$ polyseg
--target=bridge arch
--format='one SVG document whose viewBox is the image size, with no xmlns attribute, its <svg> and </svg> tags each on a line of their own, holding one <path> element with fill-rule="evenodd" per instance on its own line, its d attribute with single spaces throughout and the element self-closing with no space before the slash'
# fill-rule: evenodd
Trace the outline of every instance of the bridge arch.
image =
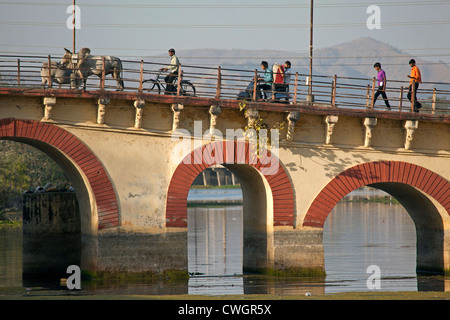
<svg viewBox="0 0 450 320">
<path fill-rule="evenodd" d="M 450 256 L 449 252 L 450 240 L 446 235 L 450 225 L 450 182 L 436 173 L 417 165 L 398 161 L 377 161 L 358 165 L 344 171 L 329 182 L 315 198 L 305 216 L 303 222 L 303 226 L 323 228 L 326 218 L 337 203 L 347 194 L 363 186 L 370 186 L 384 191 L 395 197 L 404 207 L 411 217 L 416 227 L 417 245 L 417 272 L 441 272 L 450 268 Z"/>
<path fill-rule="evenodd" d="M 119 210 L 115 191 L 106 171 L 100 161 L 84 143 L 71 133 L 53 124 L 30 120 L 25 120 L 10 118 L 0 119 L 0 139 L 11 140 L 28 144 L 42 151 L 48 155 L 63 169 L 74 185 L 79 203 L 82 225 L 82 231 L 90 233 L 96 229 L 101 229 L 119 226 Z"/>
<path fill-rule="evenodd" d="M 190 187 L 197 176 L 205 169 L 213 165 L 222 165 L 231 171 L 240 180 L 243 197 L 243 266 L 244 272 L 259 272 L 273 265 L 274 255 L 274 226 L 294 226 L 294 203 L 292 186 L 289 178 L 278 158 L 272 153 L 268 153 L 259 157 L 252 157 L 251 147 L 248 143 L 240 141 L 216 141 L 197 148 L 185 157 L 174 171 L 168 188 L 166 208 L 166 227 L 176 227 L 187 228 L 187 199 Z"/>
<path fill-rule="evenodd" d="M 166 208 L 166 227 L 187 227 L 187 199 L 190 187 L 197 175 L 210 166 L 217 164 L 223 165 L 239 177 L 247 176 L 242 181 L 250 181 L 254 183 L 258 180 L 258 175 L 263 178 L 260 182 L 266 185 L 266 199 L 255 199 L 252 204 L 256 206 L 263 202 L 267 203 L 269 212 L 273 213 L 273 226 L 294 226 L 294 200 L 291 182 L 286 172 L 277 157 L 269 152 L 266 156 L 252 161 L 249 156 L 249 143 L 237 141 L 217 141 L 196 149 L 186 156 L 174 171 L 168 188 Z M 253 197 L 252 192 L 248 192 L 243 188 L 244 197 Z M 270 165 L 267 165 L 267 158 L 271 158 Z M 254 184 L 256 190 L 258 184 Z"/>
</svg>

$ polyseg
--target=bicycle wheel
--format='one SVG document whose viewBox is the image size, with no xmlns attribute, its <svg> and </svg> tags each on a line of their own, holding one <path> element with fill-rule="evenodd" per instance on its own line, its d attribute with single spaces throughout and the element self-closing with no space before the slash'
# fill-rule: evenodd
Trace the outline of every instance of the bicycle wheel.
<svg viewBox="0 0 450 320">
<path fill-rule="evenodd" d="M 181 90 L 180 94 L 186 96 L 195 96 L 196 94 L 196 90 L 192 83 L 191 82 L 186 80 L 182 80 L 181 83 Z"/>
<path fill-rule="evenodd" d="M 150 93 L 159 94 L 161 93 L 160 84 L 155 80 L 151 79 L 146 81 L 150 82 L 146 90 Z"/>
</svg>

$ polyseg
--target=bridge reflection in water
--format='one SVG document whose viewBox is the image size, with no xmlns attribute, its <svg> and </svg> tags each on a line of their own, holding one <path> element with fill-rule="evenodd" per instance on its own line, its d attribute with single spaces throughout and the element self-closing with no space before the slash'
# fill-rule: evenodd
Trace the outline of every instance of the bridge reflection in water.
<svg viewBox="0 0 450 320">
<path fill-rule="evenodd" d="M 288 278 L 277 281 L 258 276 L 242 276 L 242 206 L 202 207 L 190 208 L 188 212 L 188 252 L 190 277 L 189 282 L 189 293 L 217 295 L 230 294 L 273 294 L 284 295 L 312 293 L 316 294 L 371 291 L 367 286 L 367 280 L 373 273 L 367 273 L 367 268 L 373 264 L 381 268 L 381 291 L 445 291 L 445 280 L 441 281 L 437 278 L 417 277 L 416 272 L 416 233 L 413 221 L 404 208 L 393 200 L 384 192 L 369 188 L 363 188 L 351 193 L 333 209 L 324 226 L 325 269 L 327 273 L 326 279 L 308 279 Z M 386 198 L 388 203 L 367 202 L 363 200 L 372 197 Z"/>
<path fill-rule="evenodd" d="M 250 294 L 303 295 L 309 293 L 313 296 L 331 293 L 369 291 L 365 283 L 370 275 L 366 273 L 367 266 L 375 264 L 381 268 L 381 291 L 444 291 L 449 281 L 441 277 L 417 277 L 415 272 L 416 262 L 416 236 L 413 222 L 401 205 L 395 204 L 355 202 L 340 202 L 333 210 L 325 223 L 324 234 L 325 266 L 327 275 L 325 279 L 311 278 L 273 278 L 260 275 L 242 275 L 242 206 L 238 205 L 209 207 L 191 207 L 188 214 L 189 220 L 188 248 L 190 277 L 188 282 L 158 283 L 151 281 L 116 281 L 97 283 L 83 283 L 79 294 L 96 295 L 151 294 L 156 295 L 187 294 L 216 295 Z M 25 294 L 26 287 L 29 295 L 57 295 L 75 294 L 57 283 L 49 283 L 37 280 L 33 283 L 23 283 L 21 272 L 22 256 L 21 227 L 12 229 L 0 228 L 0 242 L 4 259 L 0 259 L 0 284 L 3 294 L 10 296 Z"/>
</svg>

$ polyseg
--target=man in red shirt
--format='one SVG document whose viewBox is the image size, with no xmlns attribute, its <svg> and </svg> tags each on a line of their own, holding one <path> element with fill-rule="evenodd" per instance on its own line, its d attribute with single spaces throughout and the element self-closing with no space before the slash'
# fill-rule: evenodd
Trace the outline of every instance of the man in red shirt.
<svg viewBox="0 0 450 320">
<path fill-rule="evenodd" d="M 409 90 L 407 96 L 410 101 L 411 101 L 412 94 L 413 90 L 412 86 L 414 82 L 415 87 L 414 92 L 414 112 L 419 112 L 419 109 L 423 106 L 417 100 L 417 96 L 416 96 L 419 85 L 422 82 L 420 70 L 419 69 L 416 65 L 416 63 L 414 59 L 410 59 L 409 63 L 411 67 L 411 74 L 407 76 L 410 78 L 410 83 Z"/>
</svg>

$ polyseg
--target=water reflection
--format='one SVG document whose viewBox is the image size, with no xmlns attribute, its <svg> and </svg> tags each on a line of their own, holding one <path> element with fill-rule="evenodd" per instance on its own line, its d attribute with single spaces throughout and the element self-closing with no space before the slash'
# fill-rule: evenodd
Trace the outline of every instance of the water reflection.
<svg viewBox="0 0 450 320">
<path fill-rule="evenodd" d="M 242 237 L 243 233 L 242 226 L 242 206 L 228 206 L 219 208 L 190 208 L 188 211 L 188 267 L 189 273 L 196 275 L 215 276 L 242 275 Z"/>
<path fill-rule="evenodd" d="M 66 290 L 57 283 L 47 284 L 43 282 L 32 284 L 24 283 L 21 274 L 22 245 L 21 240 L 21 228 L 0 228 L 0 295 L 63 295 L 72 294 L 95 295 L 133 294 L 140 295 L 202 294 L 213 295 L 242 294 L 310 295 L 355 291 L 368 291 L 367 280 L 370 275 L 366 271 L 369 265 L 378 265 L 381 271 L 381 291 L 445 291 L 445 285 L 449 281 L 438 277 L 429 278 L 416 276 L 416 238 L 414 225 L 410 217 L 400 205 L 373 203 L 349 203 L 339 202 L 327 219 L 324 228 L 324 239 L 325 267 L 327 274 L 326 279 L 288 278 L 273 278 L 262 276 L 242 274 L 242 245 L 243 241 L 242 216 L 242 206 L 226 206 L 214 208 L 196 207 L 188 209 L 188 269 L 191 275 L 188 281 L 168 283 L 164 282 L 120 281 L 104 283 L 82 283 L 82 290 L 76 293 Z"/>
<path fill-rule="evenodd" d="M 242 206 L 227 206 L 216 208 L 190 208 L 188 211 L 188 270 L 191 275 L 189 282 L 189 294 L 243 294 L 244 290 L 243 277 L 233 277 L 242 273 Z"/>
<path fill-rule="evenodd" d="M 13 227 L 0 227 L 0 287 L 12 287 L 21 285 L 22 271 L 22 228 L 17 226 Z"/>
<path fill-rule="evenodd" d="M 366 281 L 372 273 L 367 273 L 367 268 L 372 265 L 378 266 L 381 273 L 381 291 L 406 291 L 417 290 L 416 267 L 416 234 L 414 224 L 406 210 L 402 206 L 393 204 L 348 202 L 349 203 L 339 203 L 332 211 L 325 223 L 323 237 L 325 256 L 325 269 L 327 273 L 326 282 L 327 280 L 326 292 L 361 291 L 368 291 Z"/>
</svg>

